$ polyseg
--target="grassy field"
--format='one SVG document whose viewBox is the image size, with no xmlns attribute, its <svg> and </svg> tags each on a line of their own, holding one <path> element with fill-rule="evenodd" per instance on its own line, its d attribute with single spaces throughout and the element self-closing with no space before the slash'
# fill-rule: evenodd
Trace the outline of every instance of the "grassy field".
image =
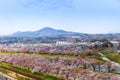
<svg viewBox="0 0 120 80">
<path fill-rule="evenodd" d="M 16 73 L 12 71 L 6 69 L 0 68 L 0 71 L 1 73 L 6 75 L 9 76 L 10 79 L 13 80 L 32 80 L 32 79 L 22 75 Z"/>
<path fill-rule="evenodd" d="M 111 60 L 116 62 L 120 64 L 120 55 L 117 53 L 109 53 L 111 54 L 106 54 L 107 58 L 109 58 Z"/>
<path fill-rule="evenodd" d="M 0 68 L 0 72 L 5 73 L 3 74 L 8 74 L 10 72 L 4 69 Z"/>
<path fill-rule="evenodd" d="M 33 73 L 29 70 L 18 67 L 16 67 L 10 64 L 3 62 L 1 62 L 0 65 L 1 66 L 9 68 L 14 70 L 17 71 L 27 74 L 32 75 L 30 76 L 34 76 L 40 78 L 44 80 L 63 80 L 65 79 L 61 79 L 50 75 L 46 75 L 41 73 Z M 6 71 L 2 69 L 3 70 L 0 70 L 1 71 L 5 73 L 8 73 Z M 19 75 L 18 78 L 20 78 Z"/>
</svg>

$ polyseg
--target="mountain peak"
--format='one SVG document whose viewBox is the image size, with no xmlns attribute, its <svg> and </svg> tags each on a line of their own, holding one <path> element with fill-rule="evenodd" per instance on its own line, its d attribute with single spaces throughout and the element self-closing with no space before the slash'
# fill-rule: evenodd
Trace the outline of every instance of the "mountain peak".
<svg viewBox="0 0 120 80">
<path fill-rule="evenodd" d="M 50 27 L 45 27 L 41 29 L 39 30 L 41 31 L 43 31 L 46 30 L 44 31 L 49 30 L 56 30 Z"/>
<path fill-rule="evenodd" d="M 21 32 L 15 33 L 11 36 L 20 37 L 33 37 L 46 36 L 53 36 L 66 35 L 77 34 L 75 33 L 62 30 L 57 30 L 49 27 L 45 27 L 41 29 L 33 32 Z"/>
</svg>

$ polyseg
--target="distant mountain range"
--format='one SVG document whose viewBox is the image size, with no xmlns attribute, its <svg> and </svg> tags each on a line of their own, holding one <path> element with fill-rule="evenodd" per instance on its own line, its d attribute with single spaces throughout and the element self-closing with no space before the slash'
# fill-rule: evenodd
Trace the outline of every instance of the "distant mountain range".
<svg viewBox="0 0 120 80">
<path fill-rule="evenodd" d="M 31 32 L 33 31 L 21 32 L 16 32 L 11 35 L 11 37 L 34 37 L 47 36 L 55 36 L 68 35 L 77 35 L 81 33 L 67 31 L 62 30 L 58 30 L 48 27 L 46 27 L 39 30 L 35 31 Z"/>
<path fill-rule="evenodd" d="M 18 32 L 16 32 L 11 35 L 6 36 L 9 37 L 39 37 L 46 36 L 50 37 L 59 36 L 77 36 L 75 35 L 80 36 L 86 38 L 99 37 L 103 38 L 106 37 L 119 37 L 120 39 L 120 33 L 116 33 L 102 34 L 88 34 L 75 32 L 60 30 L 55 29 L 48 27 L 46 27 L 39 30 L 35 31 Z"/>
</svg>

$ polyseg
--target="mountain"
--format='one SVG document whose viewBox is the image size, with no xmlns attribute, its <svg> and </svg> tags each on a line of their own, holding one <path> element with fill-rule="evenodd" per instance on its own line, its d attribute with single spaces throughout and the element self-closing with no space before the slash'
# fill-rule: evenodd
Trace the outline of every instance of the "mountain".
<svg viewBox="0 0 120 80">
<path fill-rule="evenodd" d="M 81 34 L 79 33 L 73 32 L 61 30 L 57 30 L 49 27 L 46 27 L 39 30 L 35 31 L 31 32 L 33 31 L 21 32 L 16 32 L 11 35 L 11 37 L 34 37 L 47 36 L 55 36 L 68 35 L 72 35 Z"/>
<path fill-rule="evenodd" d="M 115 37 L 119 37 L 120 39 L 120 33 L 115 33 L 101 34 L 90 34 L 80 33 L 67 31 L 54 29 L 49 27 L 45 27 L 41 29 L 36 31 L 32 31 L 20 32 L 21 31 L 16 32 L 11 35 L 4 36 L 7 37 L 40 37 L 44 36 L 48 37 L 63 36 L 73 36 L 71 35 L 75 36 L 76 35 L 81 37 L 82 38 L 108 38 L 112 37 L 110 38 Z"/>
</svg>

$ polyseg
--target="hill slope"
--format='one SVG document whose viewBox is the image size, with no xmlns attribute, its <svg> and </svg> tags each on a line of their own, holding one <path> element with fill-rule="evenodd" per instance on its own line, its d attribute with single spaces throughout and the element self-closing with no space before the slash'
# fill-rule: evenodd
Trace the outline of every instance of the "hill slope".
<svg viewBox="0 0 120 80">
<path fill-rule="evenodd" d="M 80 33 L 66 31 L 62 30 L 57 30 L 52 28 L 46 27 L 39 30 L 35 31 L 31 32 L 33 31 L 29 32 L 31 31 L 27 32 L 17 32 L 12 34 L 11 36 L 14 37 L 33 37 L 46 36 L 53 36 L 66 35 L 73 35 L 78 34 Z"/>
</svg>

